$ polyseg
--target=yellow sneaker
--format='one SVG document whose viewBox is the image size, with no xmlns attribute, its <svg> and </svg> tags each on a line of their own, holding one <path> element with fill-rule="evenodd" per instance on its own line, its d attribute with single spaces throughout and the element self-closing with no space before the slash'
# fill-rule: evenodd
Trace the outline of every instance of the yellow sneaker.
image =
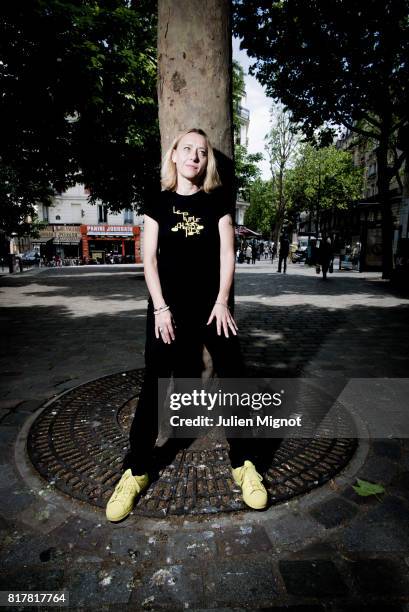
<svg viewBox="0 0 409 612">
<path fill-rule="evenodd" d="M 122 476 L 108 502 L 106 508 L 106 516 L 108 520 L 114 522 L 119 521 L 126 517 L 133 509 L 135 498 L 148 486 L 149 482 L 148 473 L 140 476 L 133 476 L 131 469 L 127 469 Z"/>
<path fill-rule="evenodd" d="M 235 483 L 241 487 L 242 491 L 243 501 L 250 507 L 254 509 L 262 509 L 266 507 L 267 503 L 267 492 L 262 482 L 262 477 L 256 470 L 254 465 L 251 461 L 246 460 L 243 466 L 232 469 L 232 473 Z"/>
</svg>

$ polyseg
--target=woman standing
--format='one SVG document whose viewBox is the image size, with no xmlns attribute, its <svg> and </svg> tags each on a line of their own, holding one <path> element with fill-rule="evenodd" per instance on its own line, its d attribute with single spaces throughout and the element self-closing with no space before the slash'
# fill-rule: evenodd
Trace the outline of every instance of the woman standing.
<svg viewBox="0 0 409 612">
<path fill-rule="evenodd" d="M 131 512 L 136 497 L 148 487 L 154 446 L 158 433 L 158 378 L 200 378 L 203 367 L 202 359 L 203 345 L 207 348 L 212 358 L 214 368 L 220 378 L 243 377 L 244 368 L 240 355 L 236 324 L 228 306 L 232 304 L 231 288 L 234 274 L 234 232 L 229 203 L 224 197 L 212 147 L 206 134 L 201 129 L 192 129 L 176 138 L 164 158 L 161 181 L 163 190 L 145 207 L 144 261 L 145 278 L 150 295 L 148 303 L 145 355 L 145 376 L 135 416 L 130 430 L 130 452 L 124 463 L 125 471 L 108 503 L 106 510 L 107 518 L 112 521 L 122 520 Z M 250 449 L 256 445 L 245 440 L 229 439 L 233 479 L 242 489 L 243 499 L 247 505 L 258 510 L 267 505 L 267 494 L 253 463 L 248 458 L 256 456 Z"/>
</svg>

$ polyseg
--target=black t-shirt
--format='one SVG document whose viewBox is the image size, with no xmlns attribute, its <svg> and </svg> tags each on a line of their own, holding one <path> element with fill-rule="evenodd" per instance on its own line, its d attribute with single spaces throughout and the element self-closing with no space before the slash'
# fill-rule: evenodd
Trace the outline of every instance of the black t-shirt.
<svg viewBox="0 0 409 612">
<path fill-rule="evenodd" d="M 220 241 L 218 223 L 220 218 L 231 212 L 230 202 L 221 188 L 208 193 L 201 190 L 191 195 L 181 195 L 172 191 L 164 190 L 146 204 L 144 212 L 159 223 L 158 250 L 158 270 L 164 299 L 170 304 L 185 303 L 191 305 L 199 300 L 203 300 L 208 303 L 215 300 L 219 291 L 220 269 Z"/>
</svg>

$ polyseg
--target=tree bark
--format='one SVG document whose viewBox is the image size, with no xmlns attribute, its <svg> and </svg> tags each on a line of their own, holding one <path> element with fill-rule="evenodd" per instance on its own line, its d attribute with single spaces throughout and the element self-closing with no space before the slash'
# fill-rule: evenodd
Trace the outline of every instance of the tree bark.
<svg viewBox="0 0 409 612">
<path fill-rule="evenodd" d="M 233 159 L 232 58 L 231 31 L 231 11 L 230 0 L 191 0 L 182 3 L 177 0 L 158 0 L 158 86 L 159 124 L 161 137 L 162 155 L 166 152 L 174 138 L 182 131 L 192 128 L 201 128 L 207 133 L 214 148 L 219 172 L 227 197 L 230 201 L 232 218 L 235 218 L 235 199 Z M 209 376 L 211 371 L 211 360 L 206 350 L 204 356 L 206 369 L 205 376 Z"/>
<path fill-rule="evenodd" d="M 159 121 L 162 149 L 162 154 L 168 149 L 174 137 L 184 130 L 196 127 L 203 129 L 208 135 L 215 150 L 223 182 L 231 199 L 233 213 L 233 157 L 232 86 L 231 13 L 229 0 L 192 0 L 182 3 L 175 0 L 158 0 L 158 87 Z"/>
</svg>

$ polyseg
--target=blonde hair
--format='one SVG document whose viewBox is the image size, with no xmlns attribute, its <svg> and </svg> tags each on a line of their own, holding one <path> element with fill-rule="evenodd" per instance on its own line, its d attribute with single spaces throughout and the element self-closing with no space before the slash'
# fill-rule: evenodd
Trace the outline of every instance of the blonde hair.
<svg viewBox="0 0 409 612">
<path fill-rule="evenodd" d="M 177 187 L 177 175 L 176 164 L 172 160 L 172 152 L 176 150 L 181 138 L 190 133 L 197 133 L 205 138 L 207 147 L 207 164 L 202 185 L 204 191 L 207 193 L 222 185 L 217 169 L 215 155 L 207 134 L 202 130 L 198 128 L 192 128 L 180 134 L 174 140 L 171 146 L 166 153 L 163 159 L 161 174 L 161 184 L 163 189 L 175 191 Z"/>
</svg>

